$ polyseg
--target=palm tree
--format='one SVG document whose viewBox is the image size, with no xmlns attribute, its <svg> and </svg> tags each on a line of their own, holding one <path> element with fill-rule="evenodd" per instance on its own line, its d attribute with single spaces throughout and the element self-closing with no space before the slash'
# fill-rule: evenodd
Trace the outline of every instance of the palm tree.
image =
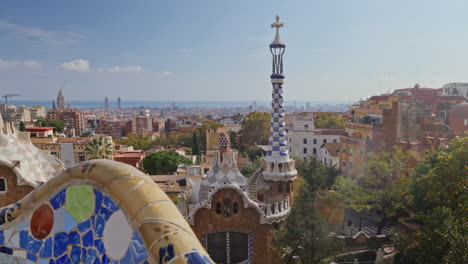
<svg viewBox="0 0 468 264">
<path fill-rule="evenodd" d="M 85 149 L 89 159 L 109 159 L 113 153 L 113 147 L 112 143 L 109 142 L 108 138 L 102 137 L 96 137 L 91 140 L 87 145 Z"/>
</svg>

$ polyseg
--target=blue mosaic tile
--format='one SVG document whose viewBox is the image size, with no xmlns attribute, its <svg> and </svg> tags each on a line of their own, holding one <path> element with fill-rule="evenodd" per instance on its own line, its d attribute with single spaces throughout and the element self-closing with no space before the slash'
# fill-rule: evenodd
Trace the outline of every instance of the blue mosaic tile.
<svg viewBox="0 0 468 264">
<path fill-rule="evenodd" d="M 3 231 L 0 231 L 0 244 L 4 244 L 4 239 L 5 241 Z"/>
<path fill-rule="evenodd" d="M 63 231 L 67 232 L 73 229 L 77 226 L 77 224 L 74 218 L 67 212 L 65 212 L 63 228 Z"/>
<path fill-rule="evenodd" d="M 91 223 L 90 219 L 88 219 L 78 224 L 78 229 L 80 232 L 84 232 L 90 228 L 91 227 Z"/>
<path fill-rule="evenodd" d="M 68 255 L 66 254 L 65 254 L 56 260 L 56 264 L 71 264 L 71 260 L 70 260 Z"/>
<path fill-rule="evenodd" d="M 26 230 L 24 230 L 20 232 L 20 247 L 24 249 L 27 249 L 28 243 L 28 231 Z"/>
<path fill-rule="evenodd" d="M 81 259 L 84 261 L 86 259 L 87 251 L 85 248 L 82 248 L 81 255 Z"/>
<path fill-rule="evenodd" d="M 28 236 L 28 245 L 26 249 L 31 252 L 34 253 L 38 253 L 41 248 L 43 242 L 39 240 L 34 239 L 32 236 Z"/>
<path fill-rule="evenodd" d="M 37 260 L 37 256 L 35 254 L 27 253 L 27 259 L 31 261 L 35 261 L 34 262 Z"/>
<path fill-rule="evenodd" d="M 2 253 L 6 254 L 11 255 L 13 251 L 11 248 L 4 247 L 0 247 L 0 253 Z"/>
<path fill-rule="evenodd" d="M 119 262 L 121 264 L 130 264 L 134 263 L 133 261 L 132 254 L 130 249 L 127 249 L 127 251 L 125 255 Z"/>
<path fill-rule="evenodd" d="M 147 258 L 147 254 L 144 244 L 139 235 L 137 232 L 135 232 L 132 238 L 131 245 L 132 252 L 133 254 L 134 260 L 136 263 L 140 263 L 142 261 Z"/>
<path fill-rule="evenodd" d="M 184 255 L 187 261 L 186 263 L 189 264 L 206 264 L 211 263 L 215 264 L 206 256 L 201 256 L 199 252 L 191 252 Z"/>
<path fill-rule="evenodd" d="M 105 222 L 104 218 L 100 215 L 99 214 L 96 218 L 95 230 L 97 238 L 98 237 L 102 237 L 103 235 L 104 228 L 105 226 Z"/>
<path fill-rule="evenodd" d="M 106 254 L 104 254 L 101 259 L 102 260 L 102 264 L 108 264 L 109 262 L 109 260 Z"/>
<path fill-rule="evenodd" d="M 51 237 L 45 241 L 41 250 L 39 256 L 43 258 L 51 257 L 52 256 L 52 252 L 53 238 Z"/>
<path fill-rule="evenodd" d="M 73 246 L 70 255 L 72 263 L 79 263 L 81 259 L 82 248 L 78 246 Z"/>
<path fill-rule="evenodd" d="M 49 263 L 49 259 L 39 259 L 38 264 L 48 264 Z"/>
<path fill-rule="evenodd" d="M 68 237 L 67 233 L 62 232 L 57 234 L 54 237 L 54 257 L 58 257 L 60 256 L 66 251 L 68 243 Z"/>
<path fill-rule="evenodd" d="M 100 211 L 100 213 L 104 218 L 107 221 L 112 214 L 113 212 L 108 209 L 104 207 L 102 207 Z"/>
<path fill-rule="evenodd" d="M 82 245 L 85 247 L 92 247 L 93 245 L 93 241 L 94 243 L 93 239 L 94 237 L 93 232 L 94 231 L 90 230 L 82 237 Z"/>
<path fill-rule="evenodd" d="M 108 196 L 104 196 L 103 204 L 109 209 L 113 212 L 119 209 L 117 205 L 116 205 L 114 201 L 111 200 Z"/>
<path fill-rule="evenodd" d="M 97 239 L 95 240 L 94 241 L 94 247 L 98 250 L 100 254 L 103 254 L 105 250 L 104 245 L 101 239 Z"/>
<path fill-rule="evenodd" d="M 62 207 L 54 211 L 54 220 L 53 227 L 51 233 L 54 234 L 62 231 L 63 227 L 64 220 L 66 209 L 65 207 Z"/>
<path fill-rule="evenodd" d="M 71 244 L 80 244 L 81 241 L 80 236 L 77 231 L 73 231 L 68 234 L 68 243 Z"/>
<path fill-rule="evenodd" d="M 102 206 L 103 194 L 99 191 L 95 189 L 94 188 L 95 198 L 95 214 L 99 214 L 100 210 Z"/>
<path fill-rule="evenodd" d="M 97 257 L 94 262 L 93 264 L 102 264 L 101 261 L 102 260 L 98 257 Z"/>
<path fill-rule="evenodd" d="M 96 253 L 97 253 L 95 249 L 88 249 L 87 252 L 85 260 L 84 258 L 84 263 L 87 264 L 93 264 L 93 263 L 97 257 Z"/>
<path fill-rule="evenodd" d="M 63 190 L 53 197 L 50 201 L 51 204 L 55 210 L 59 208 L 64 205 L 65 199 L 65 189 Z"/>
</svg>

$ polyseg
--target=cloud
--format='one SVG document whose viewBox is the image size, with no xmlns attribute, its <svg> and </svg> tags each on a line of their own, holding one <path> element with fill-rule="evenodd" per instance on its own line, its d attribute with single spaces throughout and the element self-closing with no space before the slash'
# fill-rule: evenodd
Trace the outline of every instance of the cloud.
<svg viewBox="0 0 468 264">
<path fill-rule="evenodd" d="M 84 35 L 76 32 L 62 31 L 50 31 L 38 28 L 33 27 L 29 27 L 0 20 L 0 31 L 4 31 L 26 38 L 26 39 L 37 40 L 46 44 L 58 45 L 63 44 L 75 44 L 81 39 L 85 38 Z"/>
<path fill-rule="evenodd" d="M 69 62 L 66 62 L 60 65 L 61 68 L 67 70 L 81 72 L 88 72 L 90 69 L 89 61 L 87 60 L 81 59 L 77 59 Z"/>
<path fill-rule="evenodd" d="M 169 71 L 165 71 L 161 73 L 162 75 L 167 76 L 174 75 L 174 73 Z"/>
<path fill-rule="evenodd" d="M 143 67 L 138 65 L 132 66 L 122 66 L 116 65 L 110 68 L 104 69 L 101 68 L 97 70 L 100 72 L 141 72 L 143 71 Z"/>
<path fill-rule="evenodd" d="M 39 68 L 43 65 L 37 61 L 32 60 L 26 61 L 12 61 L 2 60 L 0 57 L 0 68 L 6 69 L 19 68 L 27 68 L 32 69 Z"/>
</svg>

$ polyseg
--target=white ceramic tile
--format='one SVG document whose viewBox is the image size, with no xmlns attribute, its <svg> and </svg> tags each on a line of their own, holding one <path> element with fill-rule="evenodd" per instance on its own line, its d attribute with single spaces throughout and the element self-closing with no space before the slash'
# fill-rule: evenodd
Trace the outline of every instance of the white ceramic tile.
<svg viewBox="0 0 468 264">
<path fill-rule="evenodd" d="M 107 254 L 114 259 L 119 260 L 123 258 L 129 247 L 133 232 L 129 224 L 122 211 L 120 210 L 115 212 L 114 212 L 107 222 L 104 229 L 103 241 Z"/>
</svg>

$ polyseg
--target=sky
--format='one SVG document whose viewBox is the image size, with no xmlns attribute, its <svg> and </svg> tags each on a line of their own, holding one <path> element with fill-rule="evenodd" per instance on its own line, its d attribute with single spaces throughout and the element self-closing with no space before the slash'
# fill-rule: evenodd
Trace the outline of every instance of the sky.
<svg viewBox="0 0 468 264">
<path fill-rule="evenodd" d="M 420 83 L 422 87 L 439 88 L 446 83 L 468 81 L 468 0 L 408 0 L 301 0 L 277 1 L 250 0 L 228 1 L 211 0 L 183 1 L 131 0 L 29 1 L 16 0 L 0 2 L 0 94 L 20 93 L 22 100 L 54 98 L 61 87 L 67 100 L 102 100 L 106 95 L 112 100 L 120 96 L 124 100 L 216 101 L 269 100 L 271 93 L 271 56 L 268 46 L 273 40 L 275 31 L 270 26 L 278 13 L 285 25 L 281 30 L 281 36 L 286 45 L 284 64 L 285 83 L 283 87 L 285 100 L 314 101 L 353 101 Z"/>
</svg>

